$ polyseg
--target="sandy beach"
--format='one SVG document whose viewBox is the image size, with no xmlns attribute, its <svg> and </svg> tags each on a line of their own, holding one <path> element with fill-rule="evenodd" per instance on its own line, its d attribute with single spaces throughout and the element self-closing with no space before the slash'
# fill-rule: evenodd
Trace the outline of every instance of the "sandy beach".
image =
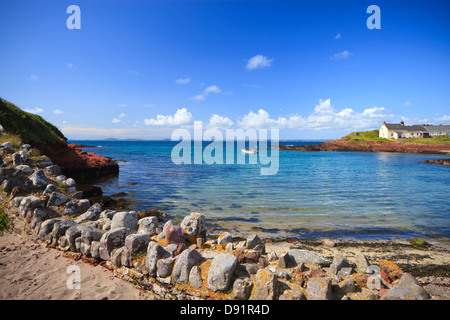
<svg viewBox="0 0 450 320">
<path fill-rule="evenodd" d="M 103 299 L 120 300 L 143 300 L 151 298 L 148 294 L 144 293 L 130 283 L 113 276 L 112 272 L 99 265 L 95 267 L 80 260 L 76 261 L 63 256 L 63 252 L 54 249 L 48 248 L 40 241 L 23 231 L 23 221 L 16 219 L 14 229 L 4 233 L 0 238 L 0 300 L 99 300 Z M 70 265 L 74 265 L 80 267 L 81 283 L 80 289 L 69 289 L 66 283 L 71 275 L 66 273 Z"/>
</svg>

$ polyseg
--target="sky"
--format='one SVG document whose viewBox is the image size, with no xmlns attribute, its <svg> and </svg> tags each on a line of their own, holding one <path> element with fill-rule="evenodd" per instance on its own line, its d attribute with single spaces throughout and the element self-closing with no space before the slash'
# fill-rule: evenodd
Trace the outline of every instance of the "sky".
<svg viewBox="0 0 450 320">
<path fill-rule="evenodd" d="M 202 123 L 203 128 L 234 129 L 280 129 L 280 139 L 327 139 L 338 138 L 354 131 L 378 129 L 383 122 L 414 124 L 450 124 L 450 1 L 321 1 L 149 1 L 43 0 L 39 1 L 1 0 L 0 8 L 0 96 L 26 111 L 38 114 L 55 125 L 71 140 L 115 138 L 168 139 L 176 128 L 191 128 L 195 121 Z M 66 12 L 70 4 L 80 7 L 80 29 L 69 29 L 67 22 L 73 22 L 73 11 Z M 378 5 L 380 29 L 368 29 L 367 21 L 375 17 L 373 11 L 366 12 L 370 5 Z"/>
</svg>

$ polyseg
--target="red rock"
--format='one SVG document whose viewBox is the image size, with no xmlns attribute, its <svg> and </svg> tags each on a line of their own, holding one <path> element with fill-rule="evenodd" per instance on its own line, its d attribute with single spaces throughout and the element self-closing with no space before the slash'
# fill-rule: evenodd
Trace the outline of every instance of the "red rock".
<svg viewBox="0 0 450 320">
<path fill-rule="evenodd" d="M 167 227 L 166 232 L 165 239 L 168 245 L 169 244 L 173 244 L 171 243 L 180 244 L 178 243 L 184 244 L 185 240 L 184 231 L 180 226 L 177 226 L 171 225 Z"/>
</svg>

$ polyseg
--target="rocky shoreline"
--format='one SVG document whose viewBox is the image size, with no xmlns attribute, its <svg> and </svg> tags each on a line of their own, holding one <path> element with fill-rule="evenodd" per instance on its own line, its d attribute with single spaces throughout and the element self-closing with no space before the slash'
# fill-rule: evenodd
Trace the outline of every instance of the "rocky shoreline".
<svg viewBox="0 0 450 320">
<path fill-rule="evenodd" d="M 273 241 L 253 234 L 244 238 L 226 232 L 217 236 L 208 234 L 206 217 L 199 213 L 189 213 L 179 225 L 165 218 L 165 222 L 152 210 L 141 212 L 107 209 L 85 198 L 76 181 L 71 177 L 63 176 L 60 167 L 46 156 L 33 157 L 30 146 L 24 144 L 19 152 L 4 152 L 0 167 L 1 198 L 4 210 L 10 217 L 15 227 L 22 226 L 24 232 L 52 250 L 62 252 L 64 257 L 104 267 L 117 277 L 132 283 L 155 299 L 172 300 L 189 299 L 244 300 L 406 300 L 450 299 L 449 267 L 450 253 L 446 248 L 417 241 L 413 243 L 359 243 L 351 244 L 325 239 L 319 243 L 309 243 L 296 239 Z M 8 254 L 8 248 L 0 247 L 0 254 Z M 4 144 L 2 150 L 10 149 L 10 144 Z"/>
<path fill-rule="evenodd" d="M 440 144 L 426 144 L 389 141 L 390 142 L 380 141 L 368 141 L 361 143 L 348 142 L 343 138 L 329 141 L 316 145 L 292 146 L 279 145 L 279 150 L 310 151 L 339 151 L 362 152 L 387 152 L 410 153 L 433 154 L 446 154 L 450 153 L 450 145 Z"/>
</svg>

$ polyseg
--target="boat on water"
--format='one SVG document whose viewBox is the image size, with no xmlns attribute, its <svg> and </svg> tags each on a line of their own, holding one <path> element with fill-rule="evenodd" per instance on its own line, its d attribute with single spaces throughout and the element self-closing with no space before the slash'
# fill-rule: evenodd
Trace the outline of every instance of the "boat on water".
<svg viewBox="0 0 450 320">
<path fill-rule="evenodd" d="M 245 149 L 241 149 L 242 153 L 255 154 L 257 154 L 258 153 L 257 148 L 258 147 L 255 147 L 249 150 Z"/>
</svg>

